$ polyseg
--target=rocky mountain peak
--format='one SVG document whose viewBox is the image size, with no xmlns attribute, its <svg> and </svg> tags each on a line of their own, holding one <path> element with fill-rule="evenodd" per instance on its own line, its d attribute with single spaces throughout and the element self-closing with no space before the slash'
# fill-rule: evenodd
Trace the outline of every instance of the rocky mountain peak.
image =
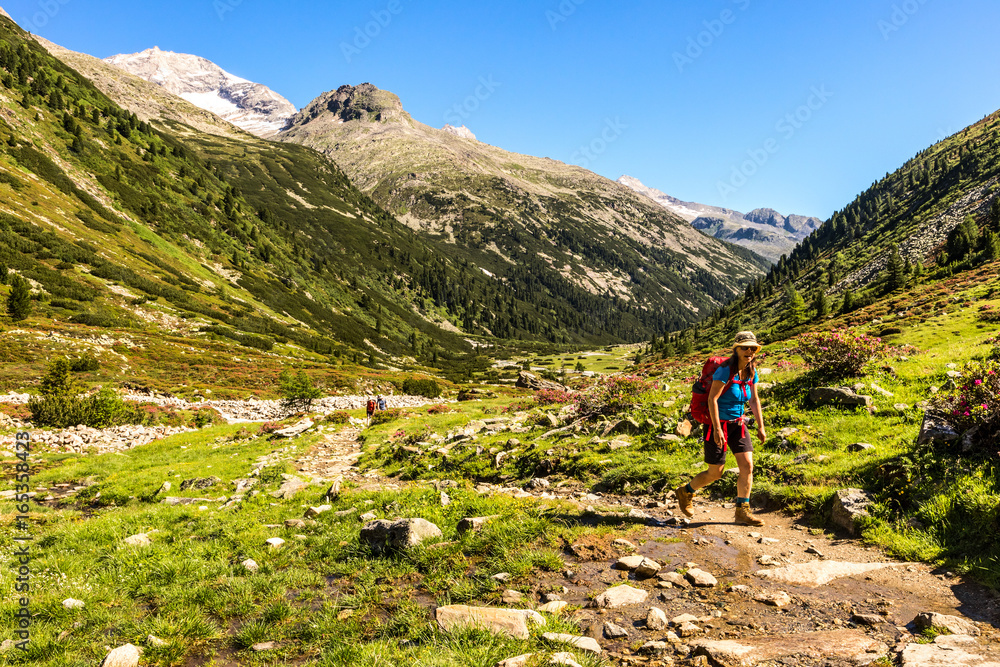
<svg viewBox="0 0 1000 667">
<path fill-rule="evenodd" d="M 157 46 L 135 54 L 120 54 L 104 60 L 109 63 L 155 84 L 203 109 L 210 111 L 239 127 L 258 136 L 269 137 L 286 127 L 296 112 L 295 106 L 285 98 L 263 85 L 249 81 L 229 73 L 209 60 L 193 55 L 164 51 Z"/>
<path fill-rule="evenodd" d="M 467 127 L 463 125 L 457 128 L 447 123 L 442 129 L 452 135 L 462 138 L 473 140 L 477 140 L 475 135 Z"/>
<path fill-rule="evenodd" d="M 13 20 L 11 16 L 1 7 L 0 8 L 0 15 L 2 15 L 11 20 Z"/>
<path fill-rule="evenodd" d="M 300 126 L 322 116 L 331 114 L 340 122 L 358 121 L 384 123 L 396 120 L 404 120 L 408 117 L 398 96 L 388 91 L 384 91 L 369 83 L 364 83 L 357 86 L 343 85 L 336 90 L 325 93 L 314 100 L 295 116 L 292 122 L 292 126 Z"/>
</svg>

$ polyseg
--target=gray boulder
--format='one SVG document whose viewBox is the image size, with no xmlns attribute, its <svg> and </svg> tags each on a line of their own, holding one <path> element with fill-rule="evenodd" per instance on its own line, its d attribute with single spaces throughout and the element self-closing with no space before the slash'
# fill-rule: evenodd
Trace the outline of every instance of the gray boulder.
<svg viewBox="0 0 1000 667">
<path fill-rule="evenodd" d="M 205 478 L 194 478 L 185 480 L 181 482 L 180 489 L 183 491 L 189 489 L 204 490 L 210 488 L 222 481 L 219 477 L 212 476 Z M 169 486 L 166 487 L 165 491 L 169 491 Z M 164 490 L 162 486 L 160 490 Z M 165 483 L 166 485 L 170 483 Z"/>
<path fill-rule="evenodd" d="M 422 518 L 409 518 L 392 521 L 384 520 L 377 520 L 367 523 L 361 530 L 360 539 L 363 544 L 367 544 L 376 555 L 389 551 L 407 549 L 418 545 L 429 539 L 443 536 L 442 531 L 434 524 Z"/>
<path fill-rule="evenodd" d="M 972 622 L 959 616 L 939 614 L 932 612 L 925 612 L 916 616 L 913 621 L 914 625 L 920 630 L 931 628 L 943 629 L 954 635 L 980 636 L 980 629 Z"/>
<path fill-rule="evenodd" d="M 853 389 L 846 387 L 818 387 L 810 389 L 809 394 L 810 401 L 817 405 L 830 405 L 853 408 L 858 407 L 871 408 L 873 399 L 869 396 L 856 394 Z"/>
<path fill-rule="evenodd" d="M 842 489 L 837 491 L 834 497 L 831 518 L 831 522 L 836 526 L 844 529 L 852 535 L 856 535 L 855 519 L 860 516 L 868 516 L 867 508 L 872 501 L 872 495 L 862 489 Z"/>
<path fill-rule="evenodd" d="M 546 389 L 565 391 L 569 388 L 559 383 L 543 379 L 527 371 L 520 371 L 516 386 L 520 388 L 526 388 L 535 391 Z"/>
<path fill-rule="evenodd" d="M 958 440 L 960 435 L 944 416 L 938 413 L 930 412 L 925 412 L 923 423 L 917 439 L 917 444 L 920 445 L 932 442 L 953 442 Z"/>
</svg>

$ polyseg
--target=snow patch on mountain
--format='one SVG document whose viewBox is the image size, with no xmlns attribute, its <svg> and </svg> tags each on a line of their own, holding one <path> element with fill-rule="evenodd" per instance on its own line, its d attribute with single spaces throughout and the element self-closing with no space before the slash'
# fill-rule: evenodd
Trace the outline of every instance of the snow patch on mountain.
<svg viewBox="0 0 1000 667">
<path fill-rule="evenodd" d="M 275 135 L 287 126 L 298 110 L 291 102 L 265 86 L 227 72 L 207 59 L 188 54 L 179 54 L 154 47 L 139 53 L 116 55 L 104 60 L 109 63 L 153 83 L 205 110 L 212 112 L 231 123 L 255 135 L 266 138 Z"/>
</svg>

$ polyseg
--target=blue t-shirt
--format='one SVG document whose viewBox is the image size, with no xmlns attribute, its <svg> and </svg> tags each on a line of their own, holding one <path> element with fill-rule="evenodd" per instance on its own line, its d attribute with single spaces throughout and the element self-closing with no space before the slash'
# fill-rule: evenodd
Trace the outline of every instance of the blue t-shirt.
<svg viewBox="0 0 1000 667">
<path fill-rule="evenodd" d="M 744 414 L 744 405 L 752 396 L 751 384 L 749 380 L 741 383 L 737 375 L 732 384 L 719 396 L 717 401 L 720 420 L 727 421 L 739 418 Z M 713 376 L 713 381 L 727 383 L 730 378 L 731 370 L 728 364 L 718 367 Z M 755 370 L 753 381 L 754 385 L 759 381 L 759 377 Z"/>
</svg>

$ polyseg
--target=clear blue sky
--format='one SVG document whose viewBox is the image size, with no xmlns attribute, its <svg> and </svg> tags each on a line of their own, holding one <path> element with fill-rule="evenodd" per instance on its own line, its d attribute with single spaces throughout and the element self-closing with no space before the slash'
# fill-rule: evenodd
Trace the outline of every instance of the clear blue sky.
<svg viewBox="0 0 1000 667">
<path fill-rule="evenodd" d="M 459 118 L 485 142 L 510 150 L 581 164 L 612 179 L 626 173 L 679 198 L 746 211 L 761 206 L 824 218 L 923 148 L 1000 108 L 999 3 L 983 0 L 844 0 L 833 2 L 742 0 L 608 2 L 600 0 L 509 0 L 505 2 L 386 0 L 307 2 L 303 0 L 173 0 L 169 3 L 114 0 L 0 0 L 3 7 L 23 26 L 66 47 L 101 57 L 152 47 L 204 56 L 236 75 L 269 85 L 301 108 L 320 93 L 343 84 L 369 82 L 398 94 L 413 117 L 434 127 Z"/>
</svg>

